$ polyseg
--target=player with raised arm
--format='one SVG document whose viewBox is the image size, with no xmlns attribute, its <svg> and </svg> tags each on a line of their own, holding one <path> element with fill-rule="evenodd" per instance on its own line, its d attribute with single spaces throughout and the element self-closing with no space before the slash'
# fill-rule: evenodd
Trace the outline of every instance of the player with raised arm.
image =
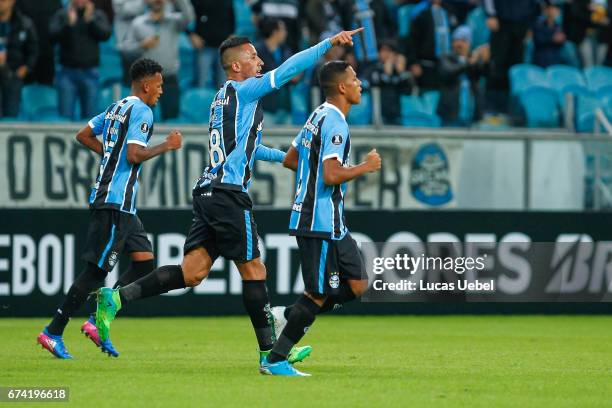
<svg viewBox="0 0 612 408">
<path fill-rule="evenodd" d="M 361 99 L 361 82 L 350 65 L 343 61 L 330 61 L 321 68 L 318 81 L 326 96 L 326 101 L 314 111 L 286 154 L 284 165 L 296 171 L 296 192 L 290 220 L 290 234 L 296 236 L 302 269 L 305 291 L 287 313 L 288 319 L 272 350 L 261 364 L 261 372 L 265 374 L 289 376 L 309 376 L 293 368 L 287 357 L 292 347 L 300 341 L 314 321 L 317 314 L 333 309 L 336 304 L 343 304 L 358 297 L 367 289 L 368 283 L 362 258 L 356 243 L 348 231 L 344 214 L 344 197 L 346 193 L 346 183 L 366 173 L 378 171 L 381 166 L 381 158 L 374 148 L 368 153 L 363 163 L 355 166 L 349 165 L 350 147 L 350 136 L 346 118 L 352 105 L 358 104 Z"/>
<path fill-rule="evenodd" d="M 111 323 L 119 309 L 128 302 L 160 294 L 175 289 L 199 285 L 208 275 L 213 263 L 218 256 L 234 261 L 242 278 L 242 297 L 258 341 L 261 362 L 271 349 L 275 340 L 266 284 L 266 269 L 260 258 L 257 229 L 252 212 L 252 204 L 248 193 L 254 160 L 269 153 L 260 143 L 263 125 L 262 97 L 286 84 L 299 73 L 311 67 L 334 45 L 352 45 L 352 37 L 363 29 L 341 33 L 291 57 L 275 70 L 261 75 L 263 63 L 250 41 L 244 37 L 229 38 L 220 45 L 221 64 L 226 72 L 228 80 L 216 95 L 211 107 L 209 134 L 210 163 L 194 186 L 193 195 L 193 221 L 184 246 L 184 258 L 181 265 L 171 265 L 160 267 L 147 276 L 121 289 L 104 288 L 99 291 L 96 321 L 102 338 L 107 338 Z M 309 349 L 293 350 L 290 360 L 299 361 L 310 353 Z"/>
<path fill-rule="evenodd" d="M 131 95 L 112 104 L 103 112 L 91 119 L 88 124 L 78 132 L 76 139 L 91 150 L 102 156 L 99 173 L 89 198 L 91 214 L 85 250 L 82 257 L 87 263 L 85 269 L 75 280 L 62 304 L 51 321 L 38 336 L 36 341 L 58 358 L 66 359 L 72 357 L 66 349 L 62 336 L 69 319 L 85 302 L 91 292 L 103 286 L 104 280 L 116 263 L 120 254 L 124 251 L 129 254 L 132 262 L 129 270 L 118 278 L 118 285 L 130 283 L 154 270 L 154 257 L 151 244 L 136 211 L 136 196 L 138 188 L 138 178 L 143 162 L 168 151 L 179 149 L 182 144 L 182 135 L 176 131 L 171 131 L 163 143 L 148 148 L 148 143 L 153 131 L 153 113 L 151 109 L 157 102 L 162 92 L 162 68 L 157 62 L 147 59 L 139 59 L 131 66 L 130 73 L 132 81 Z M 119 356 L 109 338 L 99 339 L 93 321 L 89 320 L 82 326 L 82 330 L 109 356 Z M 102 142 L 96 138 L 102 135 Z"/>
</svg>

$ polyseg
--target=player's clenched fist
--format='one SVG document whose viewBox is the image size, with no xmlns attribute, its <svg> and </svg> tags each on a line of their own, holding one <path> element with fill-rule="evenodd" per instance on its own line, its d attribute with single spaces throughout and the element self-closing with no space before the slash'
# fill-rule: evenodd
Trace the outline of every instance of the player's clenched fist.
<svg viewBox="0 0 612 408">
<path fill-rule="evenodd" d="M 180 132 L 176 130 L 172 130 L 168 135 L 166 139 L 166 142 L 169 150 L 176 150 L 182 147 L 182 135 Z"/>
<path fill-rule="evenodd" d="M 373 149 L 366 155 L 364 163 L 366 166 L 369 172 L 374 172 L 380 170 L 382 161 L 380 156 L 376 149 Z"/>
<path fill-rule="evenodd" d="M 365 29 L 362 27 L 357 29 L 349 31 L 343 31 L 330 38 L 330 40 L 333 46 L 340 45 L 346 45 L 353 46 L 353 36 L 359 33 Z"/>
</svg>

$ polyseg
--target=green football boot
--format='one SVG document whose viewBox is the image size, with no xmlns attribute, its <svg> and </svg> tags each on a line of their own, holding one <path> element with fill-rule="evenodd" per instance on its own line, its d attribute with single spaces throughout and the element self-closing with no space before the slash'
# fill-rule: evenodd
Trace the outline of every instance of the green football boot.
<svg viewBox="0 0 612 408">
<path fill-rule="evenodd" d="M 110 336 L 110 325 L 115 318 L 116 314 L 121 308 L 121 302 L 119 294 L 119 289 L 115 289 L 104 287 L 96 291 L 97 299 L 96 322 L 100 339 L 103 342 L 108 340 Z"/>
<path fill-rule="evenodd" d="M 294 346 L 291 350 L 287 358 L 290 364 L 294 364 L 302 361 L 310 355 L 312 351 L 312 346 L 304 346 L 302 347 Z M 269 356 L 270 350 L 266 351 L 260 351 L 260 365 L 264 361 L 265 357 Z"/>
</svg>

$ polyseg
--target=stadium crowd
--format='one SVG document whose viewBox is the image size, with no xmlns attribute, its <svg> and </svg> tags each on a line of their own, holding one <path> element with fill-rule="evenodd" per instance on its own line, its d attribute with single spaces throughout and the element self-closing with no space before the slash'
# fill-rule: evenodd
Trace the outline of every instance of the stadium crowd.
<svg viewBox="0 0 612 408">
<path fill-rule="evenodd" d="M 2 117 L 32 120 L 78 120 L 92 117 L 117 94 L 108 90 L 116 83 L 127 85 L 127 72 L 131 62 L 142 56 L 157 60 L 164 69 L 164 90 L 158 114 L 162 121 L 206 123 L 207 118 L 197 118 L 193 103 L 203 106 L 225 80 L 216 49 L 230 35 L 246 35 L 252 38 L 267 71 L 273 69 L 291 55 L 342 29 L 365 26 L 364 37 L 351 49 L 335 48 L 325 58 L 346 60 L 354 67 L 364 85 L 364 113 L 372 108 L 371 88 L 379 88 L 383 123 L 398 125 L 470 126 L 477 122 L 495 124 L 522 124 L 526 120 L 515 112 L 510 67 L 526 62 L 544 68 L 566 65 L 582 70 L 601 65 L 612 66 L 612 32 L 609 28 L 608 0 L 250 0 L 45 0 L 0 0 L 0 108 Z M 312 90 L 316 76 L 309 72 L 293 79 L 293 85 L 266 98 L 263 103 L 271 122 L 301 124 L 310 106 L 309 99 L 318 97 Z M 20 106 L 22 95 L 36 101 L 45 100 L 40 91 L 55 87 L 56 111 L 27 113 L 28 107 Z M 24 84 L 38 83 L 37 91 L 25 92 Z"/>
</svg>

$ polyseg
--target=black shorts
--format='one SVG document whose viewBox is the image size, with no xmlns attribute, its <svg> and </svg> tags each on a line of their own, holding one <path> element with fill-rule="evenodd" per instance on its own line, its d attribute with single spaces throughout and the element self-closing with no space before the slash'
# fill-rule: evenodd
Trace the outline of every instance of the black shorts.
<svg viewBox="0 0 612 408">
<path fill-rule="evenodd" d="M 96 265 L 107 272 L 111 271 L 118 260 L 121 253 L 125 250 L 126 253 L 139 252 L 153 252 L 152 247 L 141 221 L 138 216 L 112 209 L 91 209 L 90 214 L 90 221 L 87 236 L 86 247 L 82 258 L 86 261 Z"/>
<path fill-rule="evenodd" d="M 367 279 L 364 263 L 359 248 L 348 232 L 342 240 L 330 240 L 326 239 L 296 236 L 302 268 L 302 274 L 306 292 L 323 295 L 337 295 L 341 280 L 356 280 Z"/>
<path fill-rule="evenodd" d="M 258 245 L 259 241 L 256 224 L 253 217 L 251 200 L 247 193 L 223 189 L 208 189 L 193 197 L 193 220 L 184 247 L 184 255 L 198 247 L 204 247 L 214 261 L 219 256 L 239 262 L 249 261 L 260 256 Z"/>
</svg>

